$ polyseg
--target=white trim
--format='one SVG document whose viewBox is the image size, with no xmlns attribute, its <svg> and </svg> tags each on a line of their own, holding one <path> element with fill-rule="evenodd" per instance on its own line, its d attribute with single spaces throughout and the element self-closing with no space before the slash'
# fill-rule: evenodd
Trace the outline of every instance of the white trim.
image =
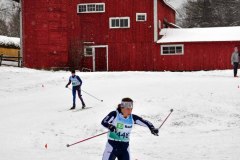
<svg viewBox="0 0 240 160">
<path fill-rule="evenodd" d="M 87 57 L 92 57 L 94 52 L 94 48 L 93 48 L 90 46 L 84 46 L 84 56 Z M 88 48 L 92 48 L 93 50 L 92 51 L 92 55 L 90 55 L 86 54 L 86 49 Z"/>
<path fill-rule="evenodd" d="M 81 3 L 77 5 L 77 13 L 104 13 L 105 11 L 105 3 Z M 95 5 L 95 8 L 97 4 L 98 5 L 103 5 L 103 11 L 92 11 L 88 11 L 88 7 L 87 6 L 90 5 Z M 86 7 L 86 11 L 84 12 L 79 12 L 79 6 L 83 6 L 84 4 Z M 96 8 L 94 9 L 96 10 Z"/>
<path fill-rule="evenodd" d="M 107 70 L 108 72 L 109 68 L 108 61 L 109 63 L 108 58 L 108 45 L 94 45 L 90 46 L 84 46 L 84 50 L 86 48 L 92 48 L 93 50 L 92 60 L 93 62 L 93 71 L 94 73 L 96 69 L 95 66 L 96 68 L 95 61 L 95 57 L 96 53 L 95 48 L 106 48 L 106 60 Z M 88 57 L 92 57 L 90 56 L 85 56 Z"/>
<path fill-rule="evenodd" d="M 92 58 L 93 64 L 93 71 L 94 73 L 96 69 L 94 68 L 96 68 L 95 61 L 95 56 L 96 58 L 95 53 L 95 48 L 93 48 L 93 54 Z"/>
<path fill-rule="evenodd" d="M 83 44 L 95 44 L 95 42 L 83 42 Z"/>
<path fill-rule="evenodd" d="M 107 45 L 90 45 L 92 46 L 87 46 L 85 47 L 94 48 L 105 48 L 109 46 Z"/>
<path fill-rule="evenodd" d="M 136 13 L 136 21 L 139 22 L 143 22 L 147 21 L 147 13 Z M 138 20 L 138 16 L 145 16 L 145 20 Z"/>
<path fill-rule="evenodd" d="M 184 44 L 172 44 L 170 45 L 161 45 L 161 55 L 184 55 Z M 182 53 L 168 54 L 164 54 L 163 51 L 163 47 L 182 47 Z"/>
<path fill-rule="evenodd" d="M 161 20 L 158 21 L 158 27 L 160 31 L 162 27 Z M 160 32 L 159 33 L 160 35 Z"/>
<path fill-rule="evenodd" d="M 111 17 L 109 18 L 109 28 L 111 28 L 111 29 L 116 29 L 116 28 L 130 28 L 130 17 Z M 118 19 L 121 20 L 121 19 L 127 19 L 128 20 L 128 26 L 127 27 L 120 27 L 120 24 L 119 24 L 119 27 L 112 27 L 112 23 L 111 22 L 112 19 Z M 120 23 L 120 22 L 119 23 Z"/>
<path fill-rule="evenodd" d="M 154 42 L 157 42 L 158 38 L 158 10 L 157 6 L 158 4 L 158 0 L 153 0 L 153 10 L 154 18 L 153 19 L 154 23 L 153 21 L 154 25 Z"/>
<path fill-rule="evenodd" d="M 106 47 L 106 54 L 107 58 L 106 56 L 107 62 L 106 61 L 107 65 L 107 72 L 109 70 L 108 67 L 109 67 L 108 62 L 109 62 L 108 59 L 108 44 Z"/>
<path fill-rule="evenodd" d="M 24 52 L 23 47 L 23 7 L 22 0 L 19 1 L 20 7 L 20 55 L 22 58 L 21 64 L 22 62 L 21 66 L 25 65 L 24 64 L 24 57 L 23 50 Z"/>
<path fill-rule="evenodd" d="M 177 28 L 181 29 L 182 27 L 179 26 L 173 23 L 169 22 L 169 24 L 170 24 Z"/>
</svg>

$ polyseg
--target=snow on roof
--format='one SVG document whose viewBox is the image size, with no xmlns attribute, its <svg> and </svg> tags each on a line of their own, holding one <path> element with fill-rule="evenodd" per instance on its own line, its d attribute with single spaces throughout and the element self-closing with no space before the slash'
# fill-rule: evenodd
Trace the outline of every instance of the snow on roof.
<svg viewBox="0 0 240 160">
<path fill-rule="evenodd" d="M 176 28 L 181 28 L 181 27 L 173 23 L 170 22 L 168 23 Z"/>
<path fill-rule="evenodd" d="M 3 36 L 0 35 L 0 46 L 9 47 L 13 47 L 20 48 L 20 38 L 15 37 L 11 37 Z"/>
<path fill-rule="evenodd" d="M 209 42 L 216 41 L 214 42 L 223 41 L 240 41 L 240 26 L 238 27 L 222 27 L 202 28 L 180 28 L 182 29 L 166 28 L 162 29 L 160 33 L 163 37 L 159 40 L 156 42 L 158 43 L 187 42 Z"/>
<path fill-rule="evenodd" d="M 178 13 L 176 9 L 170 4 L 168 4 L 170 3 L 165 0 L 163 0 L 164 3 L 172 9 L 177 13 Z"/>
</svg>

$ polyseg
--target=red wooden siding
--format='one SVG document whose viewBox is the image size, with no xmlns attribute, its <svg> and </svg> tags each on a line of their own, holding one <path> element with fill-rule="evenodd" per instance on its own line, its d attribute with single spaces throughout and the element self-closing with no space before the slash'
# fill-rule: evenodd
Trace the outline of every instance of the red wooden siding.
<svg viewBox="0 0 240 160">
<path fill-rule="evenodd" d="M 102 45 L 108 46 L 108 65 L 109 71 L 127 71 L 131 70 L 146 71 L 165 71 L 163 70 L 178 71 L 207 70 L 220 69 L 227 69 L 232 67 L 230 63 L 230 58 L 234 45 L 240 45 L 240 42 L 210 42 L 176 43 L 179 44 L 184 44 L 184 55 L 160 55 L 160 48 L 161 44 L 156 44 L 154 41 L 153 4 L 153 0 L 37 0 L 22 0 L 23 18 L 23 34 L 24 66 L 32 68 L 44 68 L 72 66 L 76 65 L 81 69 L 82 67 L 93 69 L 93 57 L 84 57 L 84 46 L 91 45 L 97 46 Z M 82 3 L 105 3 L 105 13 L 85 13 L 77 14 L 77 4 Z M 158 18 L 161 22 L 163 28 L 163 19 L 165 18 L 170 22 L 175 22 L 175 11 L 167 6 L 162 0 L 158 0 Z M 130 28 L 118 29 L 109 29 L 109 17 L 130 17 Z M 103 55 L 106 54 L 106 48 L 95 48 L 96 54 L 95 68 L 100 71 L 106 70 L 106 57 Z M 136 22 L 136 13 L 147 13 L 147 22 Z"/>
<path fill-rule="evenodd" d="M 107 57 L 106 48 L 96 48 L 95 51 L 95 56 L 96 54 L 95 59 L 95 71 L 107 71 Z"/>
<path fill-rule="evenodd" d="M 68 56 L 67 52 L 68 48 L 67 31 L 67 20 L 66 7 L 67 5 L 65 0 L 40 0 L 36 1 L 28 0 L 23 0 L 22 4 L 23 6 L 23 37 L 24 59 L 24 66 L 32 68 L 39 68 L 62 67 L 67 66 Z"/>
<path fill-rule="evenodd" d="M 156 61 L 160 49 L 159 45 L 154 43 L 153 34 L 153 1 L 145 0 L 132 0 L 110 1 L 102 0 L 104 1 L 88 0 L 76 0 L 71 4 L 76 6 L 80 3 L 96 3 L 105 2 L 105 13 L 85 13 L 77 14 L 77 16 L 74 15 L 75 10 L 71 14 L 74 19 L 72 19 L 74 25 L 79 26 L 74 28 L 74 32 L 72 32 L 70 37 L 76 37 L 77 34 L 79 39 L 83 42 L 94 42 L 93 46 L 94 45 L 109 45 L 108 61 L 109 60 L 109 71 L 136 70 L 157 70 L 153 61 Z M 130 28 L 118 29 L 109 29 L 109 17 L 130 17 Z M 158 11 L 160 16 L 159 15 L 159 19 L 163 22 L 163 18 L 167 18 L 170 22 L 174 22 L 175 12 L 166 5 L 161 1 L 159 1 L 159 7 Z M 136 22 L 136 13 L 147 13 L 147 22 Z M 90 68 L 93 66 L 88 66 L 84 61 L 83 67 Z M 169 17 L 166 17 L 163 15 L 167 15 L 167 12 L 171 12 Z M 85 58 L 89 61 L 89 57 Z M 83 48 L 84 44 L 80 47 Z M 167 8 L 166 10 L 162 8 Z"/>
<path fill-rule="evenodd" d="M 233 47 L 239 42 L 221 42 L 191 43 L 184 43 L 184 55 L 178 56 L 168 56 L 160 54 L 160 44 L 153 43 L 153 1 L 151 0 L 101 0 L 40 0 L 36 1 L 30 0 L 23 0 L 22 3 L 23 8 L 24 60 L 26 67 L 37 68 L 45 68 L 70 66 L 78 63 L 79 67 L 93 68 L 93 64 L 92 57 L 84 57 L 83 54 L 85 42 L 94 42 L 88 45 L 108 45 L 108 65 L 110 71 L 126 71 L 131 70 L 154 71 L 170 70 L 174 71 L 179 70 L 201 70 L 222 69 L 231 68 L 230 61 L 230 57 Z M 99 13 L 77 14 L 77 3 L 105 3 L 105 13 Z M 158 18 L 163 23 L 164 17 L 170 22 L 175 22 L 175 12 L 161 0 L 158 0 Z M 109 29 L 109 17 L 130 17 L 130 28 L 120 29 Z M 100 53 L 96 57 L 96 69 L 102 70 L 105 59 Z M 136 22 L 136 13 L 147 13 L 147 22 Z M 96 52 L 105 54 L 107 48 L 96 48 Z"/>
<path fill-rule="evenodd" d="M 189 43 L 174 43 L 177 44 L 184 44 L 184 55 L 160 55 L 157 64 L 157 69 L 160 70 L 182 71 L 206 70 L 228 69 L 232 68 L 230 61 L 231 55 L 233 51 L 234 46 L 239 45 L 240 43 L 240 42 L 197 42 L 191 43 L 187 42 Z"/>
</svg>

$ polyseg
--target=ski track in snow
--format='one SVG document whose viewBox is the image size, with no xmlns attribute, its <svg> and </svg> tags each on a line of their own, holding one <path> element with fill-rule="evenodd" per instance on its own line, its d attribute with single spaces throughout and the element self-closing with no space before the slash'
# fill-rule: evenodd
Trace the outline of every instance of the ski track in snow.
<svg viewBox="0 0 240 160">
<path fill-rule="evenodd" d="M 240 87 L 240 78 L 232 78 L 232 70 L 223 71 L 195 72 L 125 72 L 93 73 L 77 73 L 83 79 L 83 84 L 82 89 L 104 100 L 104 102 L 100 102 L 83 93 L 83 97 L 86 102 L 87 106 L 92 108 L 76 112 L 67 110 L 71 107 L 71 91 L 64 88 L 71 73 L 63 71 L 58 72 L 9 67 L 0 67 L 0 143 L 1 141 L 0 150 L 1 159 L 6 159 L 17 160 L 21 159 L 48 160 L 53 159 L 64 160 L 68 159 L 75 160 L 95 160 L 100 159 L 104 150 L 107 139 L 106 135 L 104 135 L 86 142 L 67 148 L 65 144 L 70 144 L 83 139 L 107 131 L 100 124 L 102 119 L 111 111 L 115 109 L 121 98 L 129 96 L 135 100 L 133 113 L 139 115 L 148 120 L 158 127 L 173 107 L 174 111 L 168 120 L 161 129 L 158 137 L 152 136 L 148 129 L 140 126 L 135 126 L 132 132 L 130 146 L 132 160 L 157 160 L 161 159 L 168 160 L 238 160 L 240 156 Z M 78 99 L 77 104 L 77 109 L 82 108 Z M 46 150 L 45 144 L 49 145 Z"/>
</svg>

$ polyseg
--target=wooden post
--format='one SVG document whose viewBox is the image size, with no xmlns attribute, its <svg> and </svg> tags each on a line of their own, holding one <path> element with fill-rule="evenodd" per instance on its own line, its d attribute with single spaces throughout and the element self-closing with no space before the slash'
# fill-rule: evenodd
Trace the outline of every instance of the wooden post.
<svg viewBox="0 0 240 160">
<path fill-rule="evenodd" d="M 2 55 L 1 53 L 0 58 L 0 67 L 2 63 L 2 61 L 3 53 Z"/>
<path fill-rule="evenodd" d="M 18 51 L 18 67 L 20 67 L 20 51 Z"/>
</svg>

